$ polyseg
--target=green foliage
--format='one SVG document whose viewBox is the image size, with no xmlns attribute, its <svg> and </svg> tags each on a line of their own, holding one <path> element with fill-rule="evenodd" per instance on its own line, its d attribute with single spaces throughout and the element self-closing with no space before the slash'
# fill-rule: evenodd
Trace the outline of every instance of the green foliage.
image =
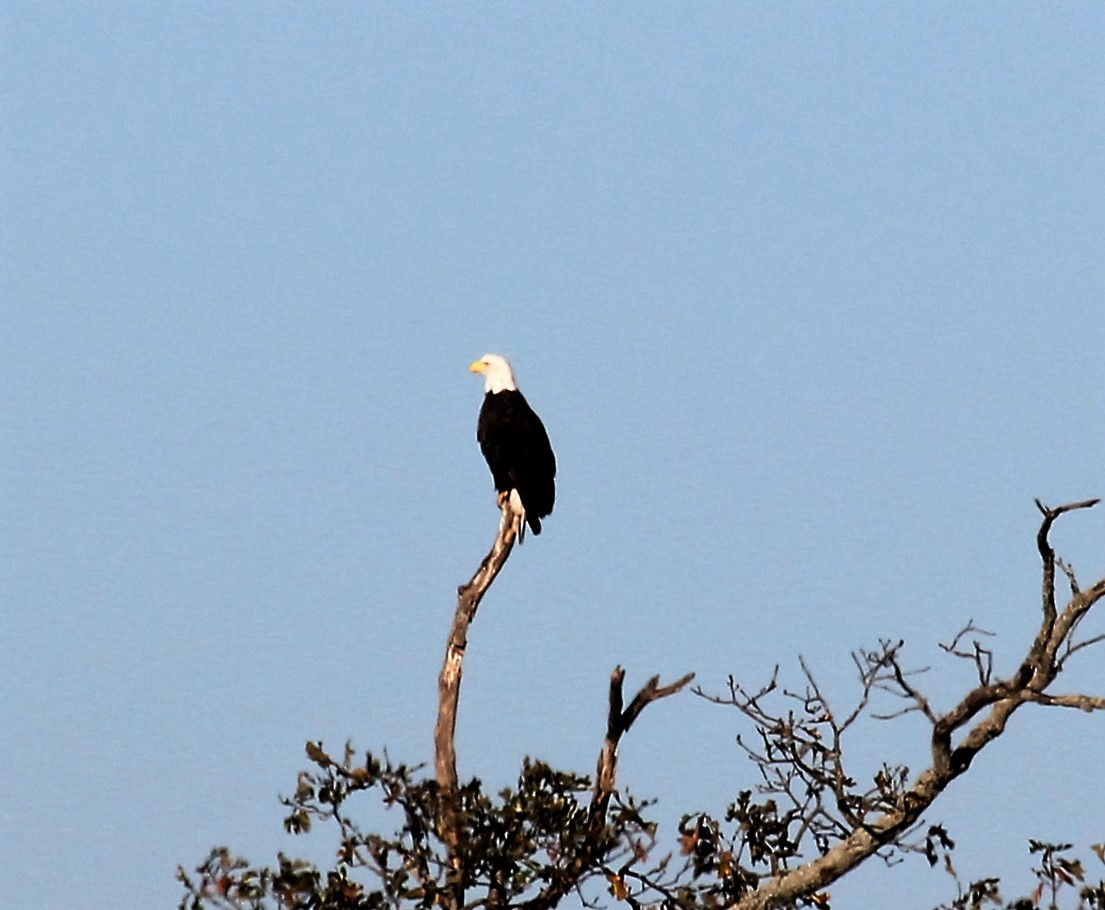
<svg viewBox="0 0 1105 910">
<path fill-rule="evenodd" d="M 586 776 L 558 771 L 539 761 L 525 760 L 516 786 L 491 795 L 474 779 L 459 789 L 456 802 L 446 806 L 435 781 L 422 770 L 367 753 L 359 758 L 348 744 L 340 761 L 330 756 L 318 743 L 307 743 L 306 752 L 314 768 L 300 773 L 293 796 L 284 798 L 286 831 L 299 835 L 312 831 L 318 823 L 336 824 L 339 836 L 336 867 L 326 872 L 309 863 L 280 856 L 274 868 L 255 867 L 223 847 L 215 848 L 194 875 L 178 871 L 185 893 L 179 910 L 302 910 L 376 910 L 382 908 L 425 910 L 442 903 L 442 893 L 455 882 L 453 868 L 461 869 L 463 888 L 489 906 L 544 910 L 566 893 L 588 894 L 591 902 L 605 894 L 632 907 L 650 906 L 670 910 L 723 907 L 753 890 L 765 875 L 796 855 L 788 828 L 798 820 L 780 816 L 772 799 L 758 804 L 747 790 L 730 806 L 723 823 L 705 815 L 685 816 L 680 824 L 678 847 L 654 860 L 656 825 L 641 816 L 648 805 L 616 795 L 604 817 L 595 818 L 589 807 L 593 783 Z M 385 814 L 396 813 L 394 830 L 388 835 L 364 831 L 354 819 L 353 801 L 360 793 L 371 793 Z M 460 831 L 457 866 L 451 866 L 441 830 L 447 812 Z M 804 904 L 826 906 L 816 895 Z"/>
<path fill-rule="evenodd" d="M 348 744 L 340 761 L 331 757 L 319 744 L 307 743 L 306 752 L 314 768 L 300 773 L 293 796 L 284 798 L 286 831 L 304 835 L 321 823 L 337 827 L 339 840 L 334 868 L 325 871 L 308 862 L 279 855 L 273 867 L 254 867 L 224 847 L 215 848 L 194 875 L 177 871 L 185 892 L 179 910 L 426 910 L 441 905 L 459 867 L 464 891 L 489 909 L 550 910 L 568 893 L 591 905 L 623 903 L 633 910 L 721 910 L 753 892 L 764 880 L 805 861 L 797 846 L 803 819 L 794 809 L 782 813 L 774 799 L 755 800 L 752 791 L 742 791 L 720 821 L 704 814 L 686 815 L 678 825 L 678 843 L 665 854 L 657 848 L 656 825 L 641 816 L 648 805 L 618 796 L 597 824 L 589 808 L 593 783 L 585 776 L 558 771 L 539 761 L 525 760 L 516 786 L 490 796 L 475 778 L 460 788 L 456 802 L 446 806 L 435 780 L 414 767 L 368 753 L 359 758 Z M 1030 841 L 1030 852 L 1040 863 L 1033 870 L 1038 883 L 1033 893 L 1005 904 L 997 877 L 961 884 L 951 859 L 955 844 L 943 826 L 932 825 L 917 848 L 933 866 L 940 864 L 957 881 L 958 896 L 939 910 L 1105 910 L 1105 880 L 1090 884 L 1083 862 L 1070 855 L 1071 845 Z M 393 830 L 387 835 L 362 830 L 354 818 L 354 803 L 361 793 L 372 795 L 384 818 L 393 816 Z M 441 830 L 447 812 L 460 830 L 457 866 L 451 866 Z M 814 891 L 788 906 L 830 909 L 830 894 Z M 1093 850 L 1105 864 L 1105 846 L 1093 845 Z M 372 814 L 363 804 L 358 814 Z"/>
<path fill-rule="evenodd" d="M 255 868 L 223 847 L 215 849 L 192 877 L 180 869 L 178 875 L 186 891 L 180 910 L 199 910 L 204 907 L 273 910 L 292 907 L 338 910 L 390 907 L 429 908 L 440 902 L 441 890 L 454 881 L 442 834 L 442 820 L 449 811 L 460 833 L 458 865 L 463 871 L 463 887 L 494 896 L 494 903 L 504 907 L 534 896 L 545 886 L 569 877 L 573 885 L 607 873 L 611 865 L 648 856 L 654 828 L 640 817 L 641 806 L 632 800 L 617 801 L 600 829 L 593 833 L 586 801 L 592 783 L 584 776 L 558 771 L 541 762 L 526 760 L 516 786 L 491 797 L 476 779 L 461 787 L 454 804 L 444 805 L 436 781 L 422 774 L 422 767 L 411 767 L 369 754 L 358 760 L 348 745 L 340 762 L 325 752 L 319 744 L 308 743 L 306 751 L 315 768 L 300 773 L 294 795 L 283 800 L 288 812 L 283 825 L 290 834 L 306 834 L 320 821 L 336 822 L 339 833 L 336 869 L 326 873 L 303 861 L 280 857 L 276 868 Z M 397 812 L 396 829 L 387 835 L 363 831 L 350 812 L 351 799 L 363 792 L 371 792 L 386 811 Z M 580 868 L 580 856 L 589 860 Z"/>
</svg>

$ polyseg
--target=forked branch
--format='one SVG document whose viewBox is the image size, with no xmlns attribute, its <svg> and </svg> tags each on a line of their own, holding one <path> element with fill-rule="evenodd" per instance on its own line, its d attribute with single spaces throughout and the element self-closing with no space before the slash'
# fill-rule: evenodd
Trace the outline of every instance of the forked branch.
<svg viewBox="0 0 1105 910">
<path fill-rule="evenodd" d="M 619 666 L 611 673 L 607 730 L 597 764 L 595 781 L 588 813 L 588 829 L 585 841 L 571 861 L 537 896 L 521 905 L 523 910 L 550 910 L 581 883 L 586 873 L 600 864 L 602 857 L 613 845 L 607 831 L 607 815 L 611 799 L 616 791 L 617 751 L 619 743 L 648 704 L 681 691 L 695 676 L 691 672 L 669 685 L 661 686 L 659 676 L 654 676 L 645 683 L 625 708 L 623 689 L 625 670 Z"/>
</svg>

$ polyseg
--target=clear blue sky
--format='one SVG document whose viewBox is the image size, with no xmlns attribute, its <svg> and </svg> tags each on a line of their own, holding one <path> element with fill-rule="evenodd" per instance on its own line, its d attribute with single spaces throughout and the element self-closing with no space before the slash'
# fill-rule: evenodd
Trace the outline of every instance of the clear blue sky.
<svg viewBox="0 0 1105 910">
<path fill-rule="evenodd" d="M 467 657 L 458 742 L 462 774 L 506 784 L 526 753 L 589 773 L 600 741 L 607 674 L 623 663 L 632 682 L 694 670 L 705 689 L 721 691 L 730 672 L 751 685 L 802 653 L 842 706 L 853 693 L 850 650 L 900 636 L 943 707 L 971 677 L 937 650 L 969 619 L 993 631 L 999 672 L 1009 672 L 1028 642 L 1039 612 L 1034 496 L 1052 503 L 1105 494 L 1105 7 L 1098 3 L 570 4 L 14 3 L 0 9 L 3 585 L 0 619 L 0 904 L 20 910 L 175 906 L 174 868 L 225 842 L 258 863 L 284 852 L 330 854 L 282 835 L 277 794 L 291 792 L 306 739 L 382 748 L 406 762 L 430 759 L 437 675 L 455 592 L 490 544 L 497 522 L 491 481 L 473 436 L 481 382 L 464 368 L 487 350 L 511 357 L 521 386 L 548 425 L 560 462 L 559 500 L 543 534 L 517 551 L 479 614 Z M 1026 838 L 1103 839 L 1102 718 L 1026 710 L 929 819 L 949 824 L 963 875 L 1007 874 L 1028 891 Z M 661 799 L 660 817 L 723 806 L 757 779 L 734 745 L 739 716 L 689 696 L 652 707 L 623 746 L 622 784 Z M 835 891 L 834 907 L 874 907 L 906 892 L 919 909 L 951 896 L 951 882 L 916 858 L 890 874 L 872 866 Z M 857 770 L 926 760 L 924 729 L 909 720 L 867 727 L 854 745 Z M 1105 511 L 1063 522 L 1055 540 L 1088 580 L 1105 572 Z M 1105 692 L 1100 653 L 1075 664 L 1062 689 Z"/>
</svg>

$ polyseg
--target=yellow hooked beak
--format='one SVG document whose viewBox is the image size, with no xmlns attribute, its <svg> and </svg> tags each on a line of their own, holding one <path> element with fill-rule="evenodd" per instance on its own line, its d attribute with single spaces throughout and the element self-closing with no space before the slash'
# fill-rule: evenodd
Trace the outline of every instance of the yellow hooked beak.
<svg viewBox="0 0 1105 910">
<path fill-rule="evenodd" d="M 468 368 L 470 372 L 477 373 L 485 373 L 487 365 L 482 361 L 475 361 Z"/>
</svg>

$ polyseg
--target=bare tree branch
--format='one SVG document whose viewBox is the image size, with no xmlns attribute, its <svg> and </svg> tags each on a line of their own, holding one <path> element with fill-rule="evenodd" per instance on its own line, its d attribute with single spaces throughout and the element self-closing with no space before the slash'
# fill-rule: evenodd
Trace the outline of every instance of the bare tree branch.
<svg viewBox="0 0 1105 910">
<path fill-rule="evenodd" d="M 455 807 L 458 785 L 455 745 L 456 718 L 468 629 L 483 597 L 503 567 L 512 550 L 518 530 L 518 519 L 508 502 L 503 504 L 497 535 L 491 549 L 469 582 L 459 587 L 457 605 L 447 644 L 442 670 L 439 679 L 439 711 L 435 731 L 435 774 L 443 802 L 441 818 L 442 836 L 450 861 L 452 890 L 447 894 L 450 905 L 445 910 L 459 910 L 464 904 L 463 870 L 458 850 L 460 835 L 456 821 Z"/>
<path fill-rule="evenodd" d="M 1053 508 L 1046 506 L 1037 498 L 1034 502 L 1044 518 L 1037 534 L 1037 546 L 1043 564 L 1041 597 L 1044 619 L 1030 654 L 1036 653 L 1050 634 L 1057 617 L 1055 590 L 1056 555 L 1049 541 L 1050 530 L 1057 518 L 1066 512 L 1093 507 L 1101 500 L 1089 499 Z M 1022 666 L 1018 674 L 1017 681 L 1024 674 L 1032 675 L 1034 668 L 1027 661 Z M 1077 583 L 1070 579 L 1073 586 L 1077 587 Z"/>
<path fill-rule="evenodd" d="M 993 662 L 993 653 L 982 646 L 977 638 L 971 641 L 972 650 L 968 651 L 963 650 L 961 642 L 964 637 L 972 633 L 976 633 L 984 636 L 993 637 L 993 633 L 975 626 L 972 618 L 967 624 L 948 645 L 942 643 L 938 646 L 947 653 L 953 656 L 970 661 L 975 665 L 980 686 L 989 686 L 992 680 Z"/>
<path fill-rule="evenodd" d="M 1041 705 L 1074 708 L 1088 713 L 1105 710 L 1105 696 L 1095 696 L 1080 694 L 1052 695 L 1047 694 L 1031 695 L 1028 700 Z"/>
<path fill-rule="evenodd" d="M 578 885 L 585 872 L 599 863 L 603 853 L 610 846 L 605 822 L 610 802 L 616 790 L 617 748 L 621 740 L 648 704 L 681 691 L 695 676 L 691 672 L 668 686 L 661 686 L 659 676 L 653 676 L 638 692 L 627 707 L 623 708 L 624 669 L 619 666 L 612 672 L 609 691 L 609 706 L 606 735 L 597 763 L 595 783 L 588 812 L 588 830 L 586 841 L 565 869 L 536 896 L 521 905 L 521 910 L 550 910 Z"/>
<path fill-rule="evenodd" d="M 962 650 L 959 641 L 967 632 L 982 632 L 970 625 L 944 650 L 975 662 L 980 683 L 947 712 L 937 717 L 923 697 L 906 680 L 894 649 L 883 643 L 882 659 L 864 655 L 858 660 L 866 700 L 871 688 L 883 683 L 908 699 L 932 721 L 932 765 L 920 773 L 909 787 L 895 788 L 892 773 L 880 777 L 885 795 L 879 816 L 855 825 L 847 836 L 807 864 L 776 874 L 731 904 L 729 910 L 765 910 L 786 905 L 813 894 L 886 846 L 900 842 L 901 837 L 919 822 L 921 815 L 954 779 L 967 771 L 976 755 L 989 743 L 1002 734 L 1010 717 L 1022 704 L 1031 703 L 1090 711 L 1105 710 L 1105 697 L 1086 695 L 1053 695 L 1046 692 L 1063 668 L 1063 660 L 1082 648 L 1105 639 L 1100 635 L 1075 645 L 1071 640 L 1076 627 L 1094 604 L 1105 597 L 1105 578 L 1080 591 L 1071 571 L 1064 567 L 1072 589 L 1072 598 L 1060 612 L 1056 603 L 1054 587 L 1057 558 L 1048 538 L 1055 519 L 1068 512 L 1094 506 L 1099 500 L 1086 500 L 1051 509 L 1036 501 L 1044 518 L 1037 536 L 1043 574 L 1041 627 L 1013 679 L 992 681 L 991 654 L 975 640 L 973 651 Z M 774 686 L 774 678 L 768 688 L 750 697 L 731 681 L 732 703 L 759 724 L 778 722 L 757 701 Z M 832 785 L 840 800 L 838 768 L 827 778 L 827 768 L 814 768 L 822 787 Z M 840 730 L 814 686 L 814 697 L 824 708 L 830 730 Z M 791 765 L 804 777 L 810 768 L 791 758 Z M 843 814 L 850 820 L 855 818 L 855 807 Z M 803 663 L 803 671 L 812 686 L 812 678 Z"/>
<path fill-rule="evenodd" d="M 461 832 L 455 815 L 458 786 L 455 746 L 455 727 L 467 633 L 481 600 L 509 557 L 518 532 L 517 520 L 508 502 L 503 507 L 498 532 L 493 546 L 470 581 L 458 588 L 458 600 L 439 681 L 439 711 L 435 734 L 435 774 L 442 798 L 441 833 L 449 859 L 451 889 L 445 894 L 446 910 L 461 910 L 464 906 L 464 863 L 461 853 Z M 648 704 L 682 690 L 695 676 L 690 673 L 670 685 L 662 686 L 657 675 L 647 681 L 625 708 L 623 694 L 624 670 L 618 666 L 611 675 L 607 729 L 597 766 L 595 783 L 588 812 L 588 833 L 584 846 L 564 870 L 537 895 L 522 906 L 527 910 L 548 910 L 577 888 L 585 874 L 596 865 L 610 845 L 606 830 L 606 817 L 611 799 L 616 791 L 617 746 Z M 502 905 L 503 901 L 492 886 L 487 901 L 488 906 Z"/>
</svg>

